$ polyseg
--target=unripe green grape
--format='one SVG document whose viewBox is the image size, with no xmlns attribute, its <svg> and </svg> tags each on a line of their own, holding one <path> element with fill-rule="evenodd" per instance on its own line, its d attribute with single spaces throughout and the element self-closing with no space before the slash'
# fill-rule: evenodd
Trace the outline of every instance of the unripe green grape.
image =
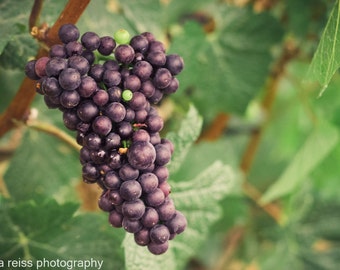
<svg viewBox="0 0 340 270">
<path fill-rule="evenodd" d="M 133 95 L 132 91 L 128 89 L 125 89 L 122 93 L 122 99 L 127 102 L 128 101 L 130 101 L 132 99 Z"/>
<path fill-rule="evenodd" d="M 125 44 L 129 43 L 130 39 L 130 35 L 128 31 L 124 29 L 121 29 L 119 30 L 114 33 L 114 37 L 115 41 L 119 44 Z"/>
</svg>

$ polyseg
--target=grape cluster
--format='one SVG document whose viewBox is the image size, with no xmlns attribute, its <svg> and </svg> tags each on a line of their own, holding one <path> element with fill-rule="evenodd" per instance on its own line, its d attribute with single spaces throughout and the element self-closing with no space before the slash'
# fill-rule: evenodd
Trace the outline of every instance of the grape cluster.
<svg viewBox="0 0 340 270">
<path fill-rule="evenodd" d="M 133 234 L 137 245 L 146 246 L 152 254 L 163 254 L 168 248 L 168 241 L 184 230 L 187 224 L 185 216 L 175 208 L 174 202 L 169 196 L 171 189 L 167 181 L 169 174 L 167 167 L 174 149 L 172 142 L 159 136 L 164 123 L 153 104 L 159 103 L 163 96 L 176 92 L 179 86 L 177 76 L 182 70 L 184 65 L 182 57 L 175 54 L 166 54 L 164 44 L 156 40 L 152 33 L 147 32 L 131 37 L 126 30 L 118 30 L 113 36 L 99 36 L 93 32 L 85 32 L 82 36 L 74 24 L 64 24 L 59 30 L 59 37 L 62 43 L 51 46 L 48 56 L 27 62 L 25 72 L 28 77 L 36 81 L 36 91 L 43 96 L 48 108 L 58 108 L 63 114 L 63 122 L 67 128 L 77 132 L 77 141 L 82 147 L 80 151 L 80 161 L 82 165 L 82 178 L 87 183 L 97 183 L 103 190 L 98 202 L 100 208 L 109 213 L 109 222 L 114 227 L 122 227 L 128 232 Z"/>
</svg>

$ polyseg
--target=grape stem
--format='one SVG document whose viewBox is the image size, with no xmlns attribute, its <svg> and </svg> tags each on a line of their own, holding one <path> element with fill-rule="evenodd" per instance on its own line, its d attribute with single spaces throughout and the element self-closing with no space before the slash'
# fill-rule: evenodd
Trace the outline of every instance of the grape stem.
<svg viewBox="0 0 340 270">
<path fill-rule="evenodd" d="M 6 109 L 0 116 L 0 137 L 10 130 L 15 127 L 13 120 L 21 121 L 27 113 L 35 95 L 35 82 L 26 77 L 25 76 L 15 96 Z M 61 25 L 68 23 L 76 23 L 87 6 L 90 0 L 69 0 L 65 6 L 59 17 L 52 27 L 47 31 L 43 41 L 45 43 L 39 49 L 36 55 L 36 59 L 47 55 L 47 51 L 44 47 L 44 45 L 49 47 L 52 45 L 60 42 L 58 35 L 58 31 Z M 36 7 L 33 6 L 32 11 L 34 14 L 30 16 L 29 27 L 31 32 L 31 23 L 36 22 L 40 13 L 41 5 L 40 0 L 35 2 Z"/>
</svg>

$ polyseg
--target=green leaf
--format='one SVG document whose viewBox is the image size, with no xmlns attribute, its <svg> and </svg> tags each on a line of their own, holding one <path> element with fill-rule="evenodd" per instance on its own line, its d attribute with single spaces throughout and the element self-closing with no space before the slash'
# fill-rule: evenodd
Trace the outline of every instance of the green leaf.
<svg viewBox="0 0 340 270">
<path fill-rule="evenodd" d="M 323 123 L 316 127 L 306 140 L 304 144 L 295 156 L 291 162 L 276 182 L 270 186 L 268 190 L 265 192 L 260 201 L 263 205 L 271 201 L 288 194 L 296 189 L 298 186 L 309 174 L 330 152 L 336 144 L 338 140 L 338 133 L 336 128 L 327 123 Z"/>
<path fill-rule="evenodd" d="M 0 3 L 1 16 L 0 19 L 0 53 L 1 55 L 7 43 L 11 40 L 13 36 L 23 33 L 28 32 L 27 28 L 28 22 L 29 12 L 28 12 L 31 8 L 33 3 L 29 0 L 20 1 L 20 4 L 9 0 L 2 0 Z"/>
<path fill-rule="evenodd" d="M 256 14 L 247 9 L 241 9 L 225 5 L 216 5 L 212 8 L 207 8 L 205 12 L 213 14 L 216 21 L 216 28 L 214 32 L 209 34 L 205 33 L 200 25 L 194 22 L 190 21 L 174 33 L 173 40 L 169 51 L 182 55 L 185 63 L 185 68 L 179 76 L 182 91 L 178 91 L 174 97 L 180 102 L 184 99 L 189 100 L 195 104 L 202 115 L 209 120 L 221 111 L 228 112 L 243 113 L 251 99 L 260 91 L 267 77 L 272 59 L 270 50 L 282 38 L 282 30 L 277 21 L 267 14 Z"/>
<path fill-rule="evenodd" d="M 107 222 L 107 217 L 103 214 L 82 214 L 74 215 L 79 205 L 72 203 L 58 204 L 54 199 L 44 199 L 41 197 L 33 200 L 23 201 L 18 203 L 7 199 L 0 207 L 0 221 L 1 225 L 0 238 L 0 258 L 5 261 L 23 259 L 30 260 L 35 264 L 40 260 L 54 261 L 58 260 L 89 260 L 92 258 L 103 263 L 103 269 L 123 269 L 122 251 L 119 247 L 121 243 L 122 239 L 118 231 L 113 229 Z M 55 268 L 45 266 L 39 269 L 48 269 Z"/>
<path fill-rule="evenodd" d="M 81 181 L 81 168 L 79 160 L 79 153 L 70 148 L 69 146 L 52 136 L 37 131 L 29 130 L 25 135 L 20 146 L 16 151 L 12 159 L 9 167 L 4 177 L 10 195 L 17 200 L 25 200 L 30 199 L 39 194 L 41 194 L 54 197 L 61 201 L 65 199 L 69 200 L 72 198 L 76 201 L 76 196 L 74 186 Z"/>
<path fill-rule="evenodd" d="M 338 0 L 336 3 L 330 15 L 319 44 L 317 49 L 315 53 L 307 75 L 307 79 L 312 80 L 317 80 L 321 84 L 322 88 L 319 94 L 321 96 L 328 86 L 329 83 L 334 74 L 340 66 L 340 46 L 339 42 L 340 38 L 340 33 L 339 29 L 340 21 L 340 5 Z"/>
<path fill-rule="evenodd" d="M 173 251 L 169 250 L 164 254 L 156 256 L 149 252 L 146 247 L 139 246 L 135 243 L 133 234 L 127 233 L 126 234 L 123 242 L 123 246 L 125 251 L 125 262 L 126 270 L 134 270 L 157 269 L 161 269 L 165 264 L 167 270 L 174 270 L 178 269 L 176 265 L 176 262 Z"/>
<path fill-rule="evenodd" d="M 161 269 L 163 265 L 167 264 L 167 270 L 183 269 L 184 266 L 189 258 L 194 255 L 209 234 L 209 229 L 221 216 L 222 210 L 219 204 L 222 199 L 231 191 L 235 180 L 233 172 L 231 168 L 218 160 L 193 179 L 186 181 L 172 183 L 172 191 L 171 196 L 175 203 L 177 209 L 185 214 L 188 221 L 188 226 L 184 232 L 170 241 L 170 248 L 165 254 L 158 256 L 150 255 L 145 247 L 139 247 L 133 241 L 133 237 L 126 235 L 123 245 L 125 249 L 125 257 L 127 265 L 127 270 L 148 269 Z"/>
<path fill-rule="evenodd" d="M 15 35 L 7 45 L 4 51 L 0 57 L 0 64 L 3 68 L 10 69 L 20 69 L 22 72 L 29 57 L 34 57 L 38 48 L 37 42 L 28 34 Z"/>
<path fill-rule="evenodd" d="M 169 169 L 172 173 L 178 170 L 185 158 L 190 148 L 195 141 L 198 137 L 201 131 L 203 120 L 194 106 L 190 105 L 189 109 L 185 117 L 181 122 L 181 126 L 177 132 L 172 132 L 167 134 L 167 138 L 172 141 L 174 145 L 174 149 L 175 149 L 173 154 L 171 163 L 169 165 Z"/>
</svg>

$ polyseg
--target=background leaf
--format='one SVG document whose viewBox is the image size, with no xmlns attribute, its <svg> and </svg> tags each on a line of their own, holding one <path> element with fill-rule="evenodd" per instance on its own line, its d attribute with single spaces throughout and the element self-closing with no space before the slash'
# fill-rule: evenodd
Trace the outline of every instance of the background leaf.
<svg viewBox="0 0 340 270">
<path fill-rule="evenodd" d="M 307 75 L 307 79 L 317 80 L 321 84 L 322 88 L 320 92 L 321 96 L 323 92 L 327 88 L 330 81 L 336 71 L 340 66 L 340 49 L 339 43 L 340 37 L 340 33 L 339 29 L 340 25 L 340 5 L 338 0 L 337 0 L 333 9 L 330 15 L 326 26 L 323 33 L 319 44 L 317 49 L 315 53 Z"/>
<path fill-rule="evenodd" d="M 322 160 L 326 157 L 336 144 L 338 140 L 338 133 L 335 128 L 328 124 L 320 124 L 309 136 L 304 144 L 286 169 L 279 178 L 264 194 L 261 199 L 261 203 L 265 204 L 280 197 L 288 194 L 294 190 Z"/>
</svg>

